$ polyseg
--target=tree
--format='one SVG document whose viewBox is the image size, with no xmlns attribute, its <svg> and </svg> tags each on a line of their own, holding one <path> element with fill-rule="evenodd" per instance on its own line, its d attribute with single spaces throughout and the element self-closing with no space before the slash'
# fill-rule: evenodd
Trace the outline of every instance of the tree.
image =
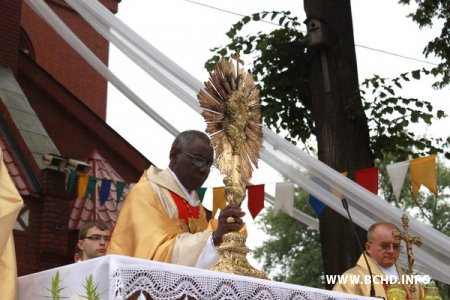
<svg viewBox="0 0 450 300">
<path fill-rule="evenodd" d="M 319 159 L 339 171 L 348 171 L 351 179 L 355 170 L 373 166 L 375 155 L 383 152 L 373 148 L 385 145 L 383 139 L 390 139 L 397 148 L 405 149 L 430 148 L 424 141 L 417 140 L 405 130 L 408 122 L 402 121 L 393 129 L 386 130 L 377 136 L 378 140 L 371 141 L 369 137 L 370 130 L 359 90 L 356 67 L 350 5 L 350 1 L 315 1 L 305 0 L 304 5 L 309 20 L 320 20 L 322 26 L 328 29 L 328 38 L 318 45 L 307 48 L 307 40 L 300 30 L 301 24 L 287 12 L 265 12 L 246 17 L 234 25 L 227 34 L 231 38 L 231 42 L 227 47 L 214 49 L 217 55 L 206 64 L 207 68 L 215 64 L 220 56 L 226 56 L 229 52 L 240 50 L 244 53 L 258 52 L 254 62 L 254 67 L 249 70 L 260 84 L 264 123 L 280 132 L 282 129 L 288 131 L 286 138 L 294 142 L 298 140 L 306 143 L 312 135 L 316 138 Z M 322 250 L 325 274 L 339 274 L 354 264 L 359 253 L 352 237 L 346 219 L 328 209 L 321 215 L 320 222 Z M 278 21 L 281 27 L 268 34 L 264 33 L 244 37 L 237 35 L 245 25 L 251 21 L 257 21 L 263 18 L 270 18 Z M 382 78 L 377 78 L 367 84 L 381 84 L 387 89 L 377 97 L 383 101 L 391 101 L 392 106 L 383 112 L 402 109 L 395 94 L 391 93 L 392 87 L 385 85 Z M 422 113 L 410 108 L 411 120 L 418 121 Z M 411 76 L 416 77 L 427 70 L 418 70 Z M 363 231 L 358 231 L 361 239 L 365 239 Z M 437 113 L 436 118 L 444 117 L 444 113 Z M 405 105 L 411 99 L 401 99 Z M 334 247 L 338 242 L 341 246 L 338 250 Z M 435 152 L 442 151 L 433 146 Z M 398 81 L 393 83 L 398 86 Z"/>
<path fill-rule="evenodd" d="M 263 267 L 266 272 L 272 273 L 273 279 L 278 281 L 304 285 L 312 287 L 323 288 L 324 284 L 323 268 L 321 256 L 319 232 L 308 227 L 282 212 L 276 213 L 271 207 L 267 211 L 258 223 L 270 238 L 263 242 L 262 246 L 255 249 L 253 253 L 254 257 L 263 262 Z M 308 194 L 296 188 L 294 206 L 300 210 L 311 215 L 313 214 L 311 207 L 308 201 Z"/>
<path fill-rule="evenodd" d="M 416 11 L 409 14 L 410 18 L 419 25 L 420 28 L 427 26 L 431 27 L 435 23 L 442 21 L 443 22 L 440 36 L 435 38 L 427 44 L 424 50 L 424 53 L 427 58 L 431 53 L 442 60 L 437 67 L 432 68 L 431 72 L 437 76 L 442 75 L 442 80 L 435 82 L 434 86 L 438 88 L 442 88 L 450 84 L 450 1 L 446 0 L 415 0 L 417 7 Z M 411 0 L 399 0 L 399 3 L 403 4 L 410 5 Z"/>
<path fill-rule="evenodd" d="M 263 262 L 264 271 L 274 273 L 274 280 L 322 288 L 324 287 L 324 275 L 321 269 L 322 261 L 320 254 L 320 247 L 318 232 L 303 225 L 282 212 L 275 214 L 272 208 L 268 208 L 258 223 L 262 226 L 263 230 L 270 238 L 254 251 L 254 257 Z M 396 201 L 392 189 L 386 170 L 386 165 L 396 161 L 403 160 L 390 154 L 386 154 L 383 161 L 377 160 L 377 164 L 380 174 L 380 190 L 384 198 L 423 222 L 431 225 L 436 229 L 450 236 L 450 225 L 448 221 L 450 217 L 450 203 L 446 200 L 449 196 L 450 168 L 441 163 L 437 163 L 437 184 L 438 198 L 422 190 L 415 201 L 411 196 L 411 184 L 408 177 L 405 181 L 400 202 Z M 296 190 L 295 199 L 295 207 L 300 210 L 312 216 L 313 212 L 307 200 L 309 196 L 300 190 Z M 443 299 L 450 299 L 450 286 L 439 282 L 438 283 Z"/>
</svg>

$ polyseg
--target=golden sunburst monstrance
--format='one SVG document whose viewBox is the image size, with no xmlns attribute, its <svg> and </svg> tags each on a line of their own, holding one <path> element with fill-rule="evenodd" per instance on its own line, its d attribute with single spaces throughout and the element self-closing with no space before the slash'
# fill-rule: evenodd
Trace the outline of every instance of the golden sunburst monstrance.
<svg viewBox="0 0 450 300">
<path fill-rule="evenodd" d="M 259 98 L 259 91 L 256 87 L 251 76 L 247 74 L 238 64 L 243 62 L 235 54 L 236 68 L 229 60 L 222 58 L 210 74 L 210 80 L 205 83 L 205 88 L 197 95 L 203 110 L 202 114 L 207 124 L 206 132 L 211 136 L 211 142 L 216 154 L 216 164 L 221 173 L 226 175 L 224 179 L 225 189 L 225 197 L 228 203 L 239 205 L 245 197 L 246 185 L 251 177 L 254 166 L 258 166 L 259 153 L 262 143 L 262 136 L 261 113 Z M 256 269 L 249 264 L 245 255 L 250 251 L 245 245 L 245 236 L 238 232 L 229 232 L 223 236 L 223 243 L 217 248 L 220 257 L 218 263 L 210 269 L 212 270 L 260 278 L 268 278 L 265 273 Z"/>
<path fill-rule="evenodd" d="M 206 132 L 211 135 L 211 141 L 216 153 L 216 164 L 221 173 L 227 175 L 224 180 L 226 186 L 228 181 L 232 181 L 232 186 L 237 189 L 238 181 L 244 184 L 244 197 L 245 195 L 245 185 L 251 177 L 253 170 L 253 166 L 258 167 L 259 152 L 262 142 L 261 111 L 259 97 L 259 89 L 257 89 L 251 76 L 244 71 L 239 65 L 241 61 L 237 55 L 232 57 L 236 60 L 236 67 L 228 60 L 223 58 L 219 61 L 214 70 L 210 75 L 210 80 L 205 83 L 205 89 L 198 94 L 200 105 L 204 110 L 202 114 L 207 124 Z M 235 195 L 232 199 L 230 194 L 226 197 L 229 203 L 239 204 L 243 199 L 242 195 Z"/>
</svg>

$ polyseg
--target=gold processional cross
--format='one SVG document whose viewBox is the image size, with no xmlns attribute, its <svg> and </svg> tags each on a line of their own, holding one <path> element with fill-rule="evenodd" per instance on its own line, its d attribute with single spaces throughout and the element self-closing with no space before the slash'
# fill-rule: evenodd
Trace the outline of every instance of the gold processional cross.
<svg viewBox="0 0 450 300">
<path fill-rule="evenodd" d="M 419 247 L 422 245 L 422 241 L 421 237 L 410 236 L 409 233 L 409 220 L 406 214 L 403 214 L 401 220 L 402 218 L 403 229 L 404 229 L 403 233 L 397 230 L 393 230 L 392 234 L 394 238 L 404 240 L 406 244 L 407 251 L 408 267 L 408 275 L 411 276 L 412 274 L 414 262 L 414 257 L 412 249 L 413 245 L 415 245 Z M 412 295 L 413 295 L 415 291 L 415 287 L 412 283 L 409 288 Z"/>
</svg>

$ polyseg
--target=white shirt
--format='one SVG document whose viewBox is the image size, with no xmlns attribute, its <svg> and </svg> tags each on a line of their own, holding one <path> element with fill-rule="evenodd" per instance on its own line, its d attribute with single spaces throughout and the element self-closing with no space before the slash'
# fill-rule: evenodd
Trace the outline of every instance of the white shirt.
<svg viewBox="0 0 450 300">
<path fill-rule="evenodd" d="M 394 263 L 391 267 L 385 268 L 383 267 L 378 264 L 378 266 L 380 269 L 384 274 L 389 276 L 389 278 L 393 278 L 395 275 L 396 280 L 399 280 L 399 275 L 395 264 Z"/>
</svg>

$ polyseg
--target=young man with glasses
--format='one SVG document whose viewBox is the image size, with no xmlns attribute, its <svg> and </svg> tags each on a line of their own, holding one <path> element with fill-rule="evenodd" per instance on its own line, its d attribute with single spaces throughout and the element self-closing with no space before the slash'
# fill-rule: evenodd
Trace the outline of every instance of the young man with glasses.
<svg viewBox="0 0 450 300">
<path fill-rule="evenodd" d="M 397 262 L 402 248 L 401 241 L 393 237 L 393 231 L 398 229 L 395 225 L 387 222 L 374 223 L 368 230 L 367 235 L 367 241 L 365 245 L 365 252 L 373 277 L 373 283 L 375 290 L 375 296 L 387 298 L 387 293 L 389 284 L 394 282 L 407 283 L 408 278 L 406 278 Z M 340 282 L 336 283 L 333 289 L 335 291 L 365 296 L 370 296 L 370 291 L 371 287 L 370 280 L 370 273 L 363 255 L 361 255 L 355 267 L 348 270 L 340 276 Z M 423 290 L 419 284 L 416 284 L 416 299 L 423 299 Z M 404 284 L 407 299 L 411 299 L 409 292 L 408 284 Z"/>
<path fill-rule="evenodd" d="M 80 229 L 79 234 L 79 239 L 77 245 L 80 250 L 78 261 L 83 261 L 102 256 L 106 254 L 106 250 L 108 246 L 110 240 L 111 234 L 110 230 L 107 224 L 101 220 L 87 221 Z"/>
<path fill-rule="evenodd" d="M 117 254 L 202 268 L 208 268 L 216 263 L 218 259 L 216 248 L 222 241 L 223 234 L 241 229 L 243 213 L 238 206 L 229 205 L 222 210 L 217 220 L 207 220 L 205 211 L 199 199 L 196 191 L 201 187 L 207 178 L 214 160 L 214 151 L 206 134 L 199 131 L 191 130 L 180 133 L 174 140 L 169 155 L 170 160 L 169 167 L 163 171 L 154 166 L 146 170 L 140 180 L 133 188 L 125 200 L 113 233 L 107 254 Z"/>
</svg>

